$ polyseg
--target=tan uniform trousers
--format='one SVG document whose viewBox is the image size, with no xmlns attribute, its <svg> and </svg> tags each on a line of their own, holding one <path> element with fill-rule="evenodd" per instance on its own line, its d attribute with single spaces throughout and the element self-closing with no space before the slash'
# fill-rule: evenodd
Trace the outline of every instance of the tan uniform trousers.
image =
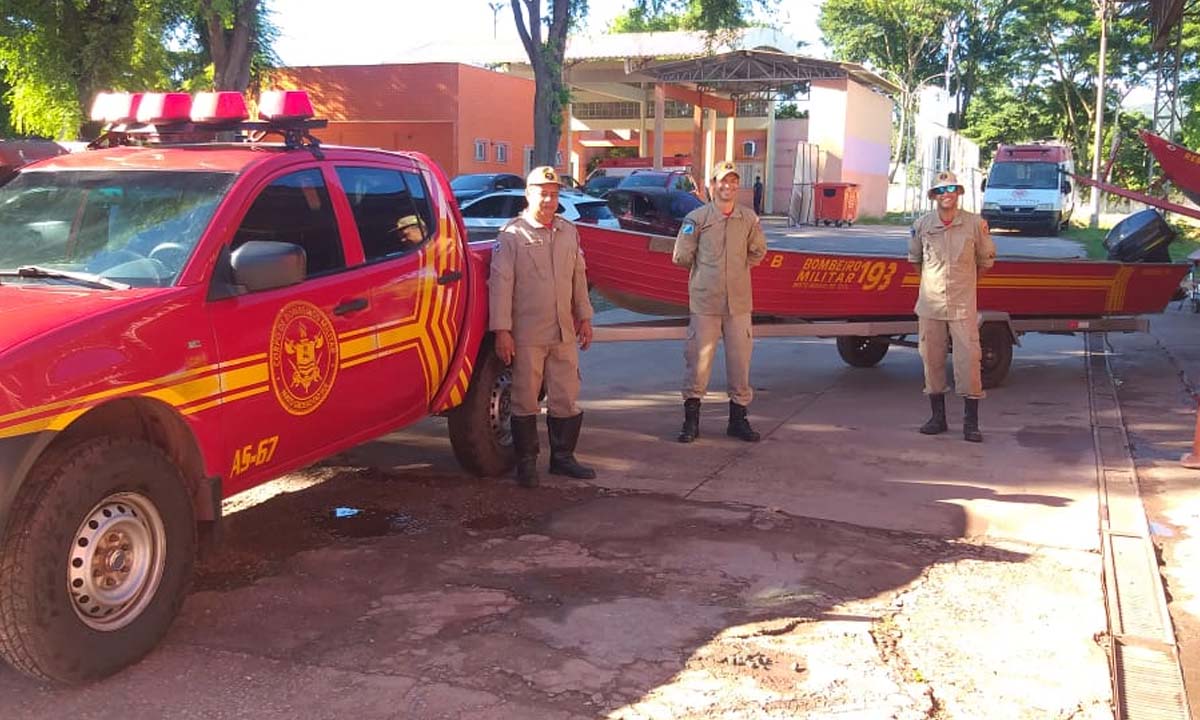
<svg viewBox="0 0 1200 720">
<path fill-rule="evenodd" d="M 947 392 L 946 359 L 949 338 L 952 342 L 954 350 L 952 354 L 955 391 L 958 395 L 978 399 L 985 397 L 981 379 L 981 353 L 978 324 L 975 317 L 957 320 L 941 320 L 919 317 L 919 353 L 923 362 L 926 394 L 941 394 Z"/>
<path fill-rule="evenodd" d="M 578 415 L 581 411 L 576 403 L 581 385 L 577 346 L 573 341 L 548 345 L 516 345 L 512 368 L 513 381 L 510 391 L 512 415 L 534 415 L 540 412 L 538 397 L 544 381 L 549 415 L 556 418 L 566 418 Z"/>
<path fill-rule="evenodd" d="M 706 393 L 717 343 L 723 336 L 727 383 L 727 392 L 731 400 L 740 405 L 748 405 L 754 396 L 749 379 L 750 365 L 753 343 L 751 313 L 729 315 L 691 314 L 684 354 L 686 366 L 682 390 L 683 399 L 702 399 Z"/>
</svg>

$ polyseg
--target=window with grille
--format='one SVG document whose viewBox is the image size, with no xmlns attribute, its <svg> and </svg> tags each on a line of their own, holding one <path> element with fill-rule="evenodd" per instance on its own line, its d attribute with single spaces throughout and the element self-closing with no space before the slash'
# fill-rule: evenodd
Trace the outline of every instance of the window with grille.
<svg viewBox="0 0 1200 720">
<path fill-rule="evenodd" d="M 488 142 L 484 139 L 476 139 L 474 142 L 474 160 L 476 161 L 483 162 L 487 160 L 487 150 Z"/>
</svg>

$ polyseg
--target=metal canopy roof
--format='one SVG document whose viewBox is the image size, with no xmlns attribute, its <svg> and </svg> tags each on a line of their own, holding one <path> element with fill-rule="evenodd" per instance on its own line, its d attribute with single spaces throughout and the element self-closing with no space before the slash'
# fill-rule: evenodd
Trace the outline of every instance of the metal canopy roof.
<svg viewBox="0 0 1200 720">
<path fill-rule="evenodd" d="M 815 79 L 851 78 L 883 94 L 897 94 L 901 88 L 857 64 L 823 60 L 773 51 L 757 50 L 738 50 L 719 55 L 651 64 L 637 68 L 636 72 L 660 82 L 681 84 L 691 83 L 711 91 L 722 92 L 737 96 L 769 94 Z"/>
</svg>

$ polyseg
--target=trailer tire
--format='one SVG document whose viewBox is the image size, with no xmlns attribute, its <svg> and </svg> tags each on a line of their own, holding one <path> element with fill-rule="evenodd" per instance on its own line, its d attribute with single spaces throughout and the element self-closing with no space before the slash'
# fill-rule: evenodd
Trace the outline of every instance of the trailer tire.
<svg viewBox="0 0 1200 720">
<path fill-rule="evenodd" d="M 981 367 L 981 376 L 982 384 L 985 389 L 995 388 L 1002 384 L 1010 369 L 1013 351 L 1012 346 L 1012 338 L 1008 328 L 1003 323 L 987 322 L 980 329 Z"/>
<path fill-rule="evenodd" d="M 0 653 L 12 666 L 31 677 L 69 684 L 97 681 L 138 661 L 159 643 L 177 614 L 189 586 L 196 548 L 196 522 L 187 486 L 180 471 L 161 449 L 137 438 L 98 437 L 53 451 L 41 461 L 19 491 L 0 551 Z"/>
<path fill-rule="evenodd" d="M 482 344 L 478 361 L 463 403 L 448 413 L 449 436 L 455 456 L 461 467 L 468 472 L 481 477 L 492 477 L 504 474 L 515 465 L 510 426 L 510 405 L 511 369 L 497 357 L 490 340 Z"/>
<path fill-rule="evenodd" d="M 836 338 L 836 342 L 838 353 L 847 364 L 854 367 L 872 367 L 878 364 L 888 352 L 890 344 L 886 338 L 873 336 L 841 336 Z"/>
</svg>

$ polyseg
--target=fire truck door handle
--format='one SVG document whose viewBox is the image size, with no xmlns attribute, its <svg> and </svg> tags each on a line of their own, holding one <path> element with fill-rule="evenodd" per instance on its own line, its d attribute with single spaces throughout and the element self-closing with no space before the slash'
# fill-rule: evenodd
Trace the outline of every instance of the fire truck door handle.
<svg viewBox="0 0 1200 720">
<path fill-rule="evenodd" d="M 364 310 L 368 307 L 368 301 L 364 298 L 355 298 L 341 303 L 332 310 L 334 314 L 340 316 Z"/>
<path fill-rule="evenodd" d="M 454 271 L 449 271 L 438 277 L 437 282 L 440 285 L 446 285 L 459 280 L 462 278 L 462 273 L 456 270 Z"/>
</svg>

